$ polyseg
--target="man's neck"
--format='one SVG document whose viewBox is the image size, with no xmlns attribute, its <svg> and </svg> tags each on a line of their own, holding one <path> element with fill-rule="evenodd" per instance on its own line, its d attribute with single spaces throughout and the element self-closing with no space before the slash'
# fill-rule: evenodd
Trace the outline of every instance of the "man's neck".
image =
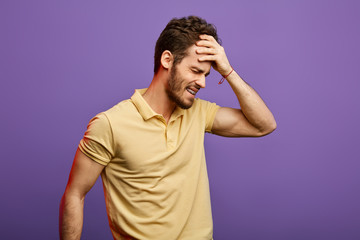
<svg viewBox="0 0 360 240">
<path fill-rule="evenodd" d="M 176 108 L 176 104 L 172 101 L 169 98 L 166 92 L 166 88 L 167 80 L 163 79 L 166 76 L 163 76 L 155 75 L 150 85 L 147 90 L 143 95 L 143 97 L 145 100 L 153 110 L 157 113 L 162 115 L 166 121 L 167 123 L 170 119 L 171 115 L 175 109 Z"/>
</svg>

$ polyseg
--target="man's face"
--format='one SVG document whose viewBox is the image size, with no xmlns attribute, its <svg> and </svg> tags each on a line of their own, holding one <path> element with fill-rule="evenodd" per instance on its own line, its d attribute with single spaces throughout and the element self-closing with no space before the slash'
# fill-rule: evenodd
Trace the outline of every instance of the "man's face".
<svg viewBox="0 0 360 240">
<path fill-rule="evenodd" d="M 195 52 L 196 46 L 194 45 L 188 49 L 188 55 L 183 58 L 181 62 L 172 67 L 168 81 L 168 85 L 167 94 L 170 99 L 178 106 L 184 109 L 187 109 L 191 107 L 194 101 L 196 93 L 201 89 L 205 87 L 205 78 L 210 72 L 211 62 L 199 62 L 198 58 L 202 55 Z"/>
</svg>

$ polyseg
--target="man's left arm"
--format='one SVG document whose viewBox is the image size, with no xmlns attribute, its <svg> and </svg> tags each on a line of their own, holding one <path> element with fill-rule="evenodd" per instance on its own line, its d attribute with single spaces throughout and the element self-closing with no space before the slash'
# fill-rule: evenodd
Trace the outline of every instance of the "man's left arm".
<svg viewBox="0 0 360 240">
<path fill-rule="evenodd" d="M 200 35 L 201 40 L 196 43 L 197 47 L 197 53 L 202 54 L 206 54 L 199 57 L 199 61 L 212 61 L 212 67 L 223 76 L 227 76 L 226 78 L 236 95 L 240 105 L 240 109 L 221 107 L 216 114 L 212 129 L 213 134 L 229 137 L 239 137 L 243 136 L 252 137 L 257 137 L 267 135 L 276 129 L 276 122 L 273 115 L 264 102 L 254 89 L 247 84 L 232 68 L 228 60 L 223 47 L 218 44 L 212 36 L 204 35 Z"/>
</svg>

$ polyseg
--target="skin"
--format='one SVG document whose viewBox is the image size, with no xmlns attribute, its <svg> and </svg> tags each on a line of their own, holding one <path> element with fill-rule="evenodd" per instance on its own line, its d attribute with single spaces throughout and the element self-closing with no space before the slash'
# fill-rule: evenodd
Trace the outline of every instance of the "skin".
<svg viewBox="0 0 360 240">
<path fill-rule="evenodd" d="M 220 108 L 215 117 L 212 132 L 215 134 L 228 137 L 258 137 L 266 135 L 270 133 L 276 129 L 276 122 L 273 115 L 264 102 L 254 89 L 249 86 L 235 71 L 230 72 L 232 68 L 228 60 L 223 47 L 218 44 L 212 36 L 203 35 L 199 36 L 201 40 L 196 43 L 197 48 L 195 53 L 204 55 L 198 58 L 199 62 L 210 61 L 214 69 L 224 76 L 230 74 L 226 79 L 232 88 L 238 100 L 240 107 L 240 109 L 229 108 L 225 107 Z"/>
<path fill-rule="evenodd" d="M 60 239 L 73 240 L 80 240 L 83 222 L 83 209 L 85 196 L 95 183 L 100 174 L 104 168 L 104 166 L 97 163 L 86 156 L 79 150 L 77 150 L 65 192 L 61 200 L 60 206 L 59 225 Z"/>
<path fill-rule="evenodd" d="M 184 109 L 187 109 L 191 107 L 195 99 L 195 95 L 201 88 L 205 87 L 205 82 L 201 81 L 191 82 L 188 83 L 182 73 L 183 73 L 182 69 L 179 71 L 179 66 L 175 66 L 170 70 L 170 75 L 168 81 L 168 87 L 166 90 L 168 97 L 178 106 Z M 187 64 L 186 68 L 184 72 L 190 74 L 190 77 L 197 78 L 196 74 L 197 75 L 202 75 L 204 71 L 199 66 Z M 190 94 L 190 98 L 183 97 L 182 94 L 185 89 Z M 209 72 L 204 75 L 206 76 L 211 72 Z M 180 67 L 184 67 L 181 64 Z M 196 76 L 191 76 L 191 74 L 194 75 Z"/>
<path fill-rule="evenodd" d="M 200 89 L 205 88 L 205 78 L 210 72 L 211 67 L 224 76 L 230 74 L 226 79 L 232 88 L 238 100 L 240 107 L 239 109 L 221 107 L 216 114 L 212 130 L 213 134 L 229 137 L 259 137 L 270 133 L 276 129 L 276 123 L 274 117 L 261 98 L 232 68 L 225 53 L 224 48 L 218 44 L 212 36 L 205 35 L 201 35 L 199 41 L 188 49 L 188 55 L 179 63 L 173 67 L 173 61 L 174 57 L 170 51 L 164 51 L 161 57 L 161 65 L 159 70 L 154 76 L 152 82 L 143 96 L 152 109 L 163 116 L 168 122 L 172 113 L 177 105 L 186 108 L 191 107 L 196 94 Z M 89 158 L 78 150 L 76 153 L 66 189 L 60 204 L 60 216 L 59 223 L 60 239 L 72 240 L 75 239 L 80 239 L 83 222 L 83 210 L 85 195 L 92 187 L 103 170 L 104 166 L 97 163 Z"/>
</svg>

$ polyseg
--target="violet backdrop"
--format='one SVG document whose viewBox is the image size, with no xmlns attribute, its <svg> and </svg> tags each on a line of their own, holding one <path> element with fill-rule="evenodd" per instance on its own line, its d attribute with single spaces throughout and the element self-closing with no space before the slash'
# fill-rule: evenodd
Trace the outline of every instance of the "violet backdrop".
<svg viewBox="0 0 360 240">
<path fill-rule="evenodd" d="M 360 159 L 359 148 L 360 98 L 358 92 L 360 88 L 360 2 L 351 0 L 237 1 L 130 1 L 108 0 L 101 1 L 1 0 L 0 5 L 0 19 L 1 139 L 1 172 L 0 239 L 58 239 L 58 206 L 66 185 L 74 154 L 88 122 L 94 115 L 131 96 L 135 88 L 147 87 L 153 76 L 153 54 L 155 41 L 171 17 L 198 15 L 215 24 L 231 63 L 237 72 L 258 91 L 276 117 L 278 128 L 273 134 L 260 138 L 229 139 L 207 134 L 205 142 L 212 200 L 215 239 L 275 240 L 360 240 Z M 86 197 L 83 235 L 82 239 L 111 239 L 100 178 Z M 207 81 L 207 88 L 199 92 L 199 97 L 216 102 L 222 106 L 238 107 L 237 101 L 228 84 L 217 85 L 220 75 L 213 70 Z"/>
</svg>

